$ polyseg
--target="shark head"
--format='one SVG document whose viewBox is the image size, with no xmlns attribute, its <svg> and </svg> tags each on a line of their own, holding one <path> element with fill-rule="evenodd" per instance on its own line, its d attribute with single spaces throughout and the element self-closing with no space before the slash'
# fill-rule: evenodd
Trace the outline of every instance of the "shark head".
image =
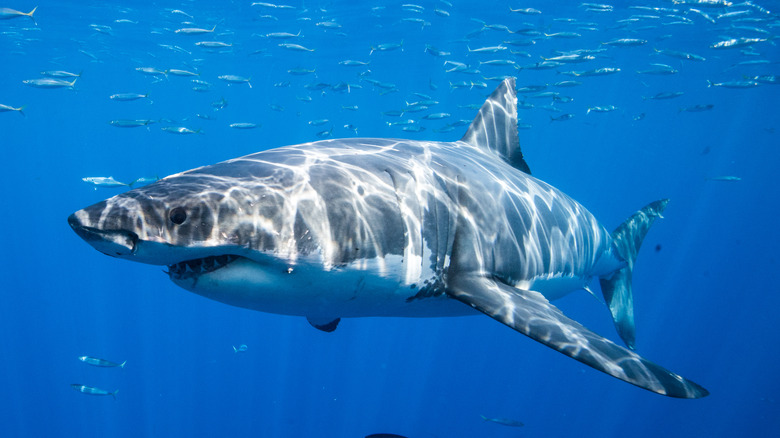
<svg viewBox="0 0 780 438">
<path fill-rule="evenodd" d="M 253 175 L 241 174 L 239 162 L 226 163 L 170 176 L 152 184 L 123 193 L 73 213 L 67 221 L 78 235 L 97 250 L 110 256 L 142 263 L 167 266 L 170 279 L 183 288 L 205 295 L 212 295 L 209 290 L 212 283 L 230 281 L 240 278 L 245 286 L 257 289 L 277 283 L 281 275 L 287 276 L 302 258 L 317 257 L 318 242 L 303 218 L 317 216 L 311 205 L 293 196 L 298 183 L 294 174 L 277 165 L 253 166 Z M 296 199 L 296 208 L 291 207 L 292 199 Z"/>
<path fill-rule="evenodd" d="M 250 194 L 243 192 L 238 188 L 222 190 L 217 187 L 204 188 L 202 178 L 180 174 L 162 180 L 156 183 L 118 195 L 78 211 L 68 218 L 69 223 L 76 233 L 97 250 L 110 256 L 155 265 L 171 265 L 208 256 L 242 252 L 242 246 L 247 246 L 250 232 L 254 241 L 265 247 L 272 247 L 269 241 L 280 231 L 274 222 L 285 202 L 267 190 Z M 264 222 L 248 230 L 243 218 L 257 211 L 263 211 Z"/>
<path fill-rule="evenodd" d="M 389 209 L 397 200 L 389 182 L 385 191 L 370 192 L 357 185 L 344 170 L 305 154 L 306 147 L 244 157 L 172 175 L 152 184 L 123 193 L 73 213 L 68 219 L 71 228 L 95 249 L 110 256 L 142 263 L 167 266 L 169 278 L 180 287 L 215 300 L 242 307 L 277 313 L 313 315 L 325 307 L 315 294 L 339 298 L 333 291 L 348 282 L 343 300 L 349 300 L 356 284 L 363 286 L 362 275 L 374 265 L 400 259 L 403 249 L 403 229 L 397 211 Z M 352 277 L 332 275 L 352 262 L 365 270 Z M 390 226 L 391 232 L 386 234 L 366 228 L 373 217 L 382 217 L 382 227 Z M 301 304 L 309 302 L 316 310 Z"/>
</svg>

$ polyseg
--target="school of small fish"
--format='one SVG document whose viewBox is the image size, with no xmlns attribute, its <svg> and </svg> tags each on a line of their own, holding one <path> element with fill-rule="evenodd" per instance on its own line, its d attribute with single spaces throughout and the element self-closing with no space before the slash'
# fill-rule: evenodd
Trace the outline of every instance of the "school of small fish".
<svg viewBox="0 0 780 438">
<path fill-rule="evenodd" d="M 471 13 L 461 12 L 456 2 L 437 0 L 420 4 L 392 2 L 352 5 L 347 13 L 337 5 L 314 7 L 253 1 L 240 5 L 243 23 L 209 11 L 161 9 L 151 18 L 127 6 L 112 23 L 90 23 L 87 28 L 96 38 L 80 39 L 78 53 L 67 60 L 73 71 L 49 69 L 41 72 L 41 77 L 21 80 L 25 86 L 47 89 L 78 89 L 83 81 L 108 80 L 89 76 L 91 63 L 117 62 L 147 78 L 146 90 L 126 90 L 120 80 L 108 98 L 123 105 L 142 102 L 153 107 L 165 94 L 148 91 L 188 80 L 190 92 L 214 94 L 210 108 L 193 108 L 189 116 L 165 118 L 121 118 L 105 121 L 118 128 L 143 127 L 177 135 L 207 134 L 229 101 L 219 96 L 224 87 L 245 87 L 246 100 L 260 99 L 272 89 L 286 89 L 286 99 L 275 98 L 249 117 L 223 124 L 236 130 L 262 130 L 266 110 L 301 115 L 301 109 L 315 103 L 322 117 L 299 122 L 315 138 L 358 135 L 358 124 L 330 122 L 338 111 L 340 121 L 351 122 L 344 111 L 359 111 L 382 120 L 386 126 L 410 133 L 447 133 L 466 125 L 473 112 L 470 104 L 451 112 L 441 112 L 440 103 L 465 90 L 485 94 L 507 76 L 517 76 L 523 130 L 538 126 L 540 112 L 552 123 L 586 117 L 591 121 L 611 113 L 622 115 L 622 120 L 636 123 L 655 110 L 651 101 L 675 99 L 679 113 L 700 113 L 715 109 L 713 102 L 688 99 L 680 84 L 695 78 L 703 91 L 720 88 L 745 89 L 778 84 L 776 34 L 780 21 L 776 13 L 751 0 L 739 3 L 726 0 L 661 0 L 627 4 L 573 3 L 569 5 L 533 2 L 539 9 L 513 1 L 491 6 L 504 11 L 502 22 L 488 22 Z M 33 34 L 46 10 L 22 12 L 2 7 L 0 17 L 23 27 L 5 30 L 0 37 L 15 43 L 21 55 Z M 610 101 L 619 98 L 626 75 L 646 89 L 630 107 Z M 144 53 L 118 53 L 122 37 L 130 31 L 150 44 Z M 0 103 L 0 112 L 24 113 L 25 105 Z M 379 30 L 367 39 L 360 30 L 369 25 Z M 346 95 L 335 108 L 328 96 Z M 364 106 L 365 96 L 373 97 L 374 109 Z M 350 100 L 361 99 L 361 109 Z"/>
<path fill-rule="evenodd" d="M 77 358 L 84 363 L 95 367 L 108 368 L 117 368 L 124 369 L 127 361 L 124 361 L 120 363 L 100 358 L 88 356 L 81 356 Z M 73 389 L 86 395 L 101 396 L 111 396 L 115 401 L 118 390 L 110 391 L 99 388 L 93 386 L 89 386 L 78 383 L 75 383 L 70 385 Z"/>
</svg>

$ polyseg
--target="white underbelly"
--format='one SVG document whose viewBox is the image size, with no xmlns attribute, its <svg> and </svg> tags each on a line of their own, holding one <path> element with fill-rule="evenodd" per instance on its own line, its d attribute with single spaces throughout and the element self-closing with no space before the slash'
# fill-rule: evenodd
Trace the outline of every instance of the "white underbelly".
<svg viewBox="0 0 780 438">
<path fill-rule="evenodd" d="M 472 308 L 446 296 L 412 298 L 419 292 L 418 283 L 407 284 L 389 263 L 383 267 L 384 275 L 376 275 L 377 267 L 362 265 L 361 269 L 345 268 L 325 270 L 315 264 L 300 264 L 291 268 L 280 263 L 259 264 L 248 259 L 239 259 L 222 268 L 195 278 L 172 280 L 179 286 L 205 297 L 231 305 L 271 313 L 323 318 L 385 316 L 418 317 L 454 316 L 477 314 Z"/>
<path fill-rule="evenodd" d="M 574 276 L 562 275 L 551 275 L 549 276 L 540 276 L 533 279 L 520 282 L 514 286 L 523 289 L 532 290 L 541 293 L 550 301 L 558 299 L 573 291 L 585 289 L 591 279 Z"/>
</svg>

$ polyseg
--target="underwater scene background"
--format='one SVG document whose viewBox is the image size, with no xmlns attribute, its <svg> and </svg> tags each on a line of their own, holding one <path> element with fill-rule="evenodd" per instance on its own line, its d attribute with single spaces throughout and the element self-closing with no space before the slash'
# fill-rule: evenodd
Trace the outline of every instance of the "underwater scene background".
<svg viewBox="0 0 780 438">
<path fill-rule="evenodd" d="M 0 13 L 0 199 L 0 275 L 0 383 L 4 389 L 0 421 L 1 436 L 194 436 L 361 437 L 382 431 L 410 437 L 625 436 L 773 436 L 780 433 L 778 322 L 778 160 L 779 2 L 635 1 L 606 4 L 543 1 L 289 2 L 282 4 L 223 1 L 85 1 L 5 2 Z M 333 334 L 314 330 L 304 318 L 267 314 L 228 306 L 178 289 L 156 266 L 128 263 L 98 254 L 70 230 L 65 219 L 74 211 L 128 189 L 82 180 L 102 176 L 135 186 L 177 172 L 284 145 L 341 137 L 381 137 L 454 141 L 461 137 L 486 97 L 506 75 L 517 77 L 520 142 L 533 174 L 580 201 L 610 230 L 647 202 L 668 197 L 672 202 L 646 239 L 633 274 L 638 353 L 706 387 L 712 394 L 702 400 L 673 400 L 627 385 L 540 345 L 487 317 L 345 319 Z M 568 316 L 619 343 L 606 306 L 582 290 L 555 302 Z M 127 363 L 124 367 L 95 368 L 79 360 L 84 355 Z M 101 388 L 115 396 L 98 397 L 73 391 L 72 384 Z M 515 420 L 514 428 L 482 418 Z"/>
</svg>

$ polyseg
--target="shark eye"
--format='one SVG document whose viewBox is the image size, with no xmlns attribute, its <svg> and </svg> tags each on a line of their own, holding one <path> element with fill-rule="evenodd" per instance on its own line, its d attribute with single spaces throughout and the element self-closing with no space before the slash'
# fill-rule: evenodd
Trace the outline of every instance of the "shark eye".
<svg viewBox="0 0 780 438">
<path fill-rule="evenodd" d="M 187 218 L 187 214 L 185 210 L 181 207 L 176 207 L 170 211 L 169 215 L 170 221 L 177 225 L 181 225 Z"/>
</svg>

